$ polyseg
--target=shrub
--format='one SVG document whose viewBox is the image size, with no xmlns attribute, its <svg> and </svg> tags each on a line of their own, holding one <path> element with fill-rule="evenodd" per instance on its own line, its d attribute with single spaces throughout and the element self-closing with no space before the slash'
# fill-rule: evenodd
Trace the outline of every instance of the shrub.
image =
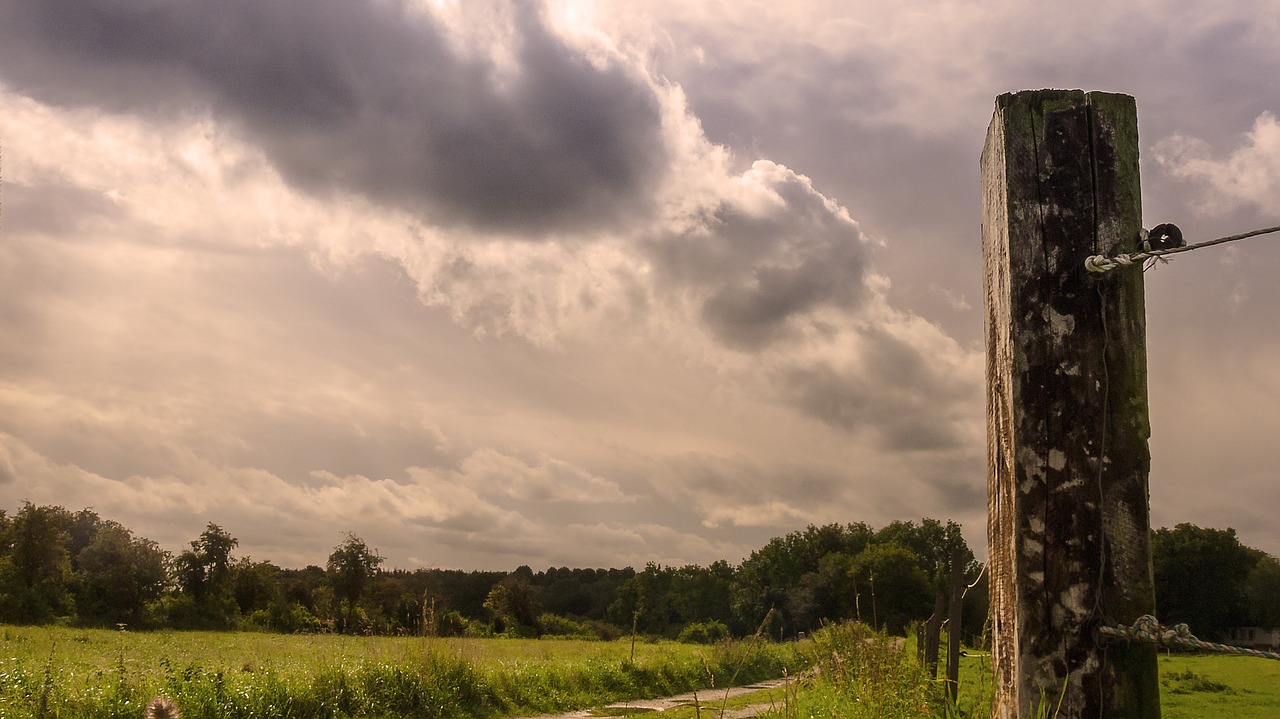
<svg viewBox="0 0 1280 719">
<path fill-rule="evenodd" d="M 469 622 L 468 619 L 456 610 L 447 612 L 439 617 L 436 622 L 435 630 L 437 635 L 443 637 L 461 637 L 467 635 Z"/>
<path fill-rule="evenodd" d="M 706 622 L 690 623 L 680 633 L 678 639 L 682 643 L 711 644 L 728 639 L 729 635 L 729 628 L 723 623 L 716 620 Z"/>
<path fill-rule="evenodd" d="M 267 615 L 267 624 L 275 631 L 287 633 L 294 633 L 308 631 L 317 631 L 320 627 L 320 621 L 298 603 L 289 601 L 283 598 L 278 598 L 271 603 L 266 611 Z"/>
<path fill-rule="evenodd" d="M 553 636 L 569 638 L 598 639 L 598 635 L 589 624 L 551 613 L 543 613 L 538 618 L 537 622 L 541 633 L 545 636 Z"/>
</svg>

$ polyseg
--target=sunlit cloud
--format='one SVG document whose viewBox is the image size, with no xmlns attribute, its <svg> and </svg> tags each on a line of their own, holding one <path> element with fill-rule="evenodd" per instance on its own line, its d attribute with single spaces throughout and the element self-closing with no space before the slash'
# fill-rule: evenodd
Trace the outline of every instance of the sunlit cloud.
<svg viewBox="0 0 1280 719">
<path fill-rule="evenodd" d="M 1272 111 L 1259 115 L 1241 144 L 1224 157 L 1216 158 L 1208 142 L 1182 134 L 1163 139 L 1155 148 L 1157 162 L 1174 177 L 1194 182 L 1203 188 L 1196 208 L 1206 215 L 1221 215 L 1243 205 L 1251 205 L 1262 211 L 1274 210 L 1273 206 L 1280 193 L 1280 123 Z"/>
<path fill-rule="evenodd" d="M 1033 3 L 750 4 L 727 11 L 686 3 L 561 2 L 204 1 L 167 5 L 154 12 L 103 0 L 0 1 L 0 505 L 38 501 L 94 509 L 176 549 L 215 520 L 256 557 L 294 565 L 321 562 L 346 531 L 358 531 L 394 563 L 469 568 L 738 560 L 771 537 L 814 523 L 941 516 L 963 520 L 973 544 L 983 537 L 984 426 L 976 158 L 996 93 L 1060 83 L 1137 93 L 1156 162 L 1143 181 L 1152 203 L 1188 191 L 1223 224 L 1264 214 L 1278 189 L 1276 108 L 1265 105 L 1280 55 L 1262 36 L 1277 21 L 1262 0 L 1198 9 L 1184 3 L 1046 9 Z M 1275 327 L 1253 309 L 1274 299 L 1266 255 L 1250 254 L 1221 279 L 1169 290 L 1151 278 L 1152 395 L 1197 379 L 1169 374 L 1173 356 L 1192 366 L 1208 344 L 1257 358 Z M 1203 340 L 1228 325 L 1191 302 L 1210 293 L 1235 298 L 1234 335 Z M 1195 503 L 1158 499 L 1159 516 L 1181 520 Z M 1239 456 L 1261 456 L 1268 443 L 1247 431 Z M 1137 47 L 1131 29 L 1142 22 L 1150 37 L 1181 40 Z M 1249 375 L 1268 388 L 1276 375 L 1262 362 Z M 1232 63 L 1214 61 L 1216 47 L 1231 47 Z M 1159 313 L 1178 306 L 1176 330 Z M 1243 84 L 1223 100 L 1224 78 Z M 1191 481 L 1165 464 L 1174 485 Z M 1214 412 L 1229 434 L 1232 414 Z"/>
</svg>

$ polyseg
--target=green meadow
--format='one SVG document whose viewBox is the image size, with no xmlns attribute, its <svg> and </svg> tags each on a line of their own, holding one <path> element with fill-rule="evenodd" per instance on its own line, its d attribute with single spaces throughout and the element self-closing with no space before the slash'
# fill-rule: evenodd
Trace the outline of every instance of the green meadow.
<svg viewBox="0 0 1280 719">
<path fill-rule="evenodd" d="M 0 719 L 39 717 L 138 719 L 150 698 L 163 694 L 176 701 L 185 719 L 239 718 L 438 717 L 505 717 L 564 711 L 631 699 L 650 698 L 745 683 L 801 670 L 805 657 L 792 646 L 748 640 L 709 646 L 670 642 L 588 641 L 545 639 L 447 639 L 191 632 L 138 632 L 40 627 L 0 627 Z"/>
<path fill-rule="evenodd" d="M 1163 719 L 1197 719 L 1203 717 L 1239 719 L 1273 719 L 1280 716 L 1280 661 L 1232 655 L 1172 655 L 1160 657 L 1161 694 Z"/>
<path fill-rule="evenodd" d="M 987 654 L 971 650 L 961 659 L 960 692 L 955 704 L 947 699 L 944 682 L 927 678 L 910 651 L 895 651 L 890 640 L 875 635 L 856 624 L 835 625 L 814 635 L 811 663 L 818 668 L 815 678 L 801 680 L 788 687 L 738 699 L 739 703 L 768 703 L 772 709 L 760 713 L 761 719 L 815 719 L 828 717 L 894 719 L 929 717 L 948 719 L 990 717 L 991 696 L 990 661 Z M 1162 653 L 1159 659 L 1162 719 L 1274 719 L 1280 716 L 1280 661 L 1234 655 L 1202 655 Z M 905 646 L 914 647 L 913 638 Z"/>
<path fill-rule="evenodd" d="M 762 719 L 965 717 L 988 717 L 990 702 L 989 659 L 976 651 L 962 658 L 960 697 L 954 705 L 947 700 L 944 683 L 926 678 L 909 651 L 857 624 L 829 626 L 801 644 L 777 644 L 748 640 L 711 646 L 662 641 L 614 642 L 550 639 L 446 639 L 195 632 L 139 632 L 43 627 L 0 627 L 0 719 L 42 717 L 137 719 L 152 696 L 164 695 L 176 700 L 185 718 L 510 717 L 551 713 L 696 690 L 703 693 L 702 705 L 665 712 L 674 719 L 717 716 L 716 690 L 779 676 L 804 677 L 781 687 L 733 699 L 729 707 L 766 704 Z M 1280 662 L 1240 656 L 1166 654 L 1160 657 L 1162 714 L 1167 719 L 1217 718 L 1260 719 L 1280 716 Z"/>
</svg>

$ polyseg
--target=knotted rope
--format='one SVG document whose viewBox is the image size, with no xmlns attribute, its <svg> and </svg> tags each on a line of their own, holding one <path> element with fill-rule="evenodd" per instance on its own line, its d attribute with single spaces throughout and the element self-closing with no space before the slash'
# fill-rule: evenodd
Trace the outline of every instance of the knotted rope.
<svg viewBox="0 0 1280 719">
<path fill-rule="evenodd" d="M 1280 653 L 1252 649 L 1203 641 L 1194 636 L 1187 625 L 1183 623 L 1177 624 L 1170 628 L 1160 624 L 1154 616 L 1145 615 L 1138 618 L 1132 626 L 1102 626 L 1097 630 L 1104 636 L 1114 637 L 1126 641 L 1135 641 L 1173 648 L 1187 648 L 1213 652 L 1251 656 L 1280 660 Z"/>
<path fill-rule="evenodd" d="M 1166 249 L 1148 249 L 1137 252 L 1117 255 L 1113 257 L 1107 257 L 1103 255 L 1096 255 L 1086 258 L 1084 262 L 1087 271 L 1095 273 L 1104 273 L 1118 267 L 1128 266 L 1150 258 L 1159 258 L 1164 256 L 1239 240 L 1259 235 L 1280 232 L 1280 226 L 1275 226 L 1203 242 Z"/>
</svg>

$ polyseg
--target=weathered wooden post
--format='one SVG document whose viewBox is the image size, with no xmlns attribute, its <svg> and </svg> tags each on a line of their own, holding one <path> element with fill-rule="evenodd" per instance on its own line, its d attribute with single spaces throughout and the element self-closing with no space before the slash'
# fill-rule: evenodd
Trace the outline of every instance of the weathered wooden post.
<svg viewBox="0 0 1280 719">
<path fill-rule="evenodd" d="M 923 663 L 929 673 L 930 677 L 936 679 L 939 659 L 940 633 L 944 613 L 947 607 L 947 598 L 941 586 L 936 586 L 935 591 L 935 600 L 932 614 L 926 621 L 923 627 L 924 637 L 924 644 Z M 940 578 L 935 577 L 935 581 L 940 581 Z"/>
<path fill-rule="evenodd" d="M 959 677 L 959 658 L 961 649 L 963 601 L 965 586 L 964 572 L 965 568 L 961 551 L 957 548 L 953 548 L 949 558 L 949 580 L 950 592 L 948 607 L 948 638 L 946 679 L 949 696 L 954 705 L 958 697 Z"/>
<path fill-rule="evenodd" d="M 1149 465 L 1143 277 L 1139 266 L 1097 276 L 1083 267 L 1086 256 L 1135 250 L 1142 239 L 1136 108 L 1132 97 L 1108 93 L 1044 90 L 999 96 L 982 155 L 987 356 L 989 555 L 996 718 L 1007 719 L 1055 716 L 1088 719 L 1160 717 L 1156 652 L 1151 646 L 1101 643 L 1096 628 L 1103 621 L 1129 622 L 1155 611 L 1149 543 L 1148 477 Z"/>
</svg>

